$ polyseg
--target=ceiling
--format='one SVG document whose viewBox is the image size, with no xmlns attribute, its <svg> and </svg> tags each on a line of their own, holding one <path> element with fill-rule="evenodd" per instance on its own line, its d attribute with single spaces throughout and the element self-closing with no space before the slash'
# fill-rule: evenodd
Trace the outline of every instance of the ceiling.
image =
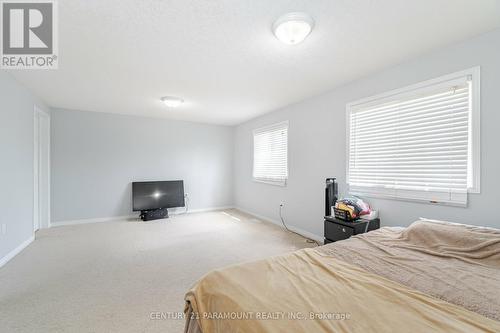
<svg viewBox="0 0 500 333">
<path fill-rule="evenodd" d="M 10 71 L 14 76 L 52 107 L 80 110 L 171 118 L 209 123 L 232 125 L 331 89 L 337 86 L 419 55 L 437 47 L 469 38 L 500 26 L 500 0 L 425 0 L 411 1 L 389 0 L 169 0 L 59 0 L 59 70 Z M 293 11 L 305 11 L 315 19 L 315 28 L 303 43 L 293 46 L 280 43 L 271 32 L 272 23 L 281 15 Z M 164 95 L 178 96 L 186 101 L 182 108 L 167 109 L 159 99 Z"/>
</svg>

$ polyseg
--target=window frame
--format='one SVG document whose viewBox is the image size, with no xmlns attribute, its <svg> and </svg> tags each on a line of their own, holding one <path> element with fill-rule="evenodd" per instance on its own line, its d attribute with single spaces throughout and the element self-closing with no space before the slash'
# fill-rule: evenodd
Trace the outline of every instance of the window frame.
<svg viewBox="0 0 500 333">
<path fill-rule="evenodd" d="M 481 160 L 480 139 L 480 110 L 481 104 L 480 81 L 480 65 L 479 66 L 456 72 L 400 88 L 389 91 L 352 102 L 346 104 L 346 180 L 350 193 L 354 193 L 371 197 L 379 197 L 405 201 L 430 202 L 425 196 L 425 191 L 419 191 L 415 190 L 414 193 L 421 193 L 422 197 L 408 194 L 404 195 L 390 195 L 386 189 L 380 188 L 366 188 L 364 192 L 357 187 L 357 190 L 351 192 L 349 184 L 349 173 L 350 149 L 351 145 L 350 136 L 350 115 L 355 109 L 367 104 L 387 102 L 399 95 L 408 94 L 415 91 L 429 87 L 435 86 L 441 83 L 464 77 L 471 77 L 471 111 L 470 122 L 471 152 L 472 161 L 470 165 L 472 169 L 472 187 L 467 189 L 467 193 L 480 193 L 480 164 Z M 447 205 L 455 205 L 457 204 L 442 202 L 431 202 Z"/>
<path fill-rule="evenodd" d="M 283 187 L 287 186 L 289 174 L 289 144 L 288 146 L 289 140 L 289 122 L 288 120 L 282 121 L 253 129 L 252 134 L 252 179 L 254 182 L 272 185 Z M 287 131 L 286 146 L 286 178 L 282 180 L 274 180 L 266 178 L 254 177 L 255 166 L 255 134 L 257 133 L 264 132 L 273 128 L 277 127 L 282 125 L 286 126 Z"/>
</svg>

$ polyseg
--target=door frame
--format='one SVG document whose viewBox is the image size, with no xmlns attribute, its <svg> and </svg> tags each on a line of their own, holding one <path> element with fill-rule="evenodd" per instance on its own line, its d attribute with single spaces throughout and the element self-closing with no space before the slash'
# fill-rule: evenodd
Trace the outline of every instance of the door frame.
<svg viewBox="0 0 500 333">
<path fill-rule="evenodd" d="M 50 168 L 50 114 L 34 104 L 34 168 L 33 173 L 34 177 L 33 198 L 33 228 L 34 232 L 43 228 L 48 228 L 51 226 L 50 207 Z M 46 160 L 46 170 L 45 174 L 42 174 L 42 161 Z M 40 186 L 42 177 L 45 177 L 46 189 L 44 189 Z M 46 129 L 42 125 L 42 121 L 46 121 Z M 45 149 L 41 149 L 43 144 L 46 145 Z M 43 152 L 45 152 L 46 156 L 42 156 Z M 44 196 L 46 200 L 42 200 L 42 196 Z M 44 211 L 46 216 L 42 216 Z M 41 206 L 45 204 L 45 208 Z"/>
</svg>

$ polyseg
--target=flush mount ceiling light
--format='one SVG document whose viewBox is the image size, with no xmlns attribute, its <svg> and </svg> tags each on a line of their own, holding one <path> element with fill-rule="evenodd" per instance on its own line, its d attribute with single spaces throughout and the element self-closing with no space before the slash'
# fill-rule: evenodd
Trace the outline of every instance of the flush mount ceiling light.
<svg viewBox="0 0 500 333">
<path fill-rule="evenodd" d="M 281 42 L 292 45 L 297 44 L 301 42 L 309 35 L 312 30 L 314 25 L 314 21 L 311 16 L 305 13 L 297 12 L 292 12 L 294 13 L 289 13 L 282 16 L 275 21 L 273 25 L 273 31 L 275 35 Z"/>
<path fill-rule="evenodd" d="M 162 97 L 161 100 L 167 107 L 175 108 L 180 106 L 184 101 L 183 99 L 176 97 L 168 96 L 164 96 L 166 97 Z"/>
</svg>

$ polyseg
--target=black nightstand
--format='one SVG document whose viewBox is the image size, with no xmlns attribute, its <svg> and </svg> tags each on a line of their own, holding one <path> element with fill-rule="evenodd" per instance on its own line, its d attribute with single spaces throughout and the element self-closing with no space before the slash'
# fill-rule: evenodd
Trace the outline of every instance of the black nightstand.
<svg viewBox="0 0 500 333">
<path fill-rule="evenodd" d="M 369 221 L 365 220 L 359 219 L 353 222 L 346 221 L 330 216 L 325 216 L 324 225 L 324 244 L 326 244 L 341 240 L 347 239 L 354 235 L 361 234 L 373 230 L 380 229 L 380 219 L 378 218 Z"/>
</svg>

